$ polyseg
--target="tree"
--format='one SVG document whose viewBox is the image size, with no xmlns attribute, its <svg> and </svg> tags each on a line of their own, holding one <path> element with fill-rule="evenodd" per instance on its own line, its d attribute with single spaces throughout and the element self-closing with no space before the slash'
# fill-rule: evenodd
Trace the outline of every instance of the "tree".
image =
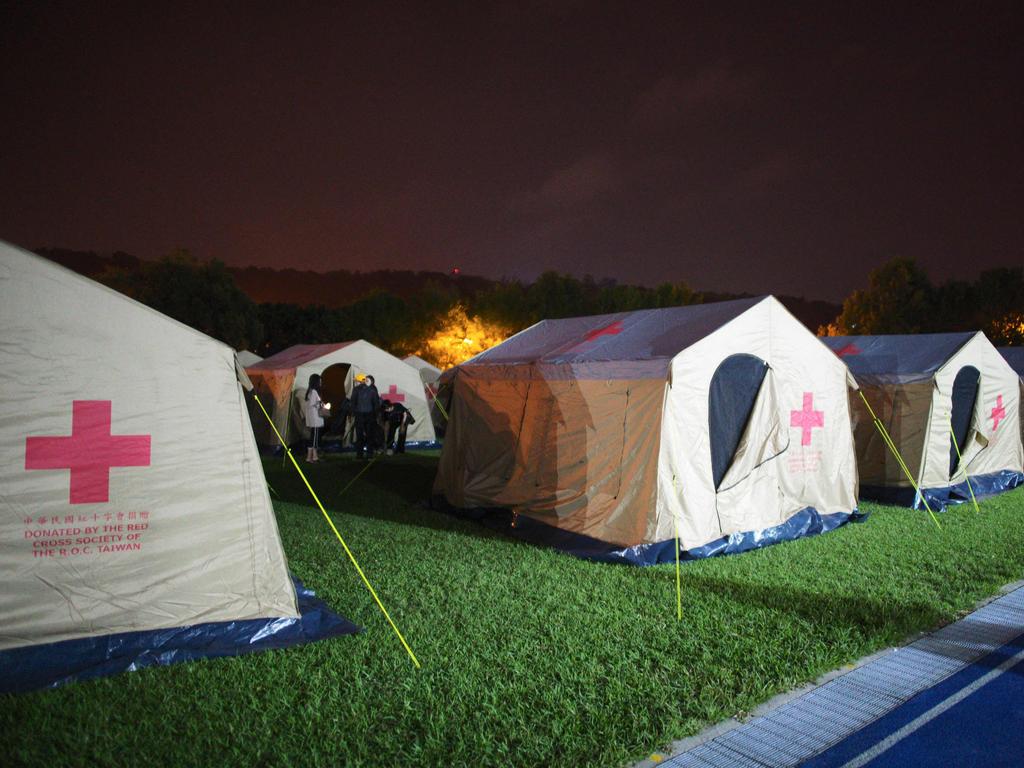
<svg viewBox="0 0 1024 768">
<path fill-rule="evenodd" d="M 972 328 L 976 329 L 984 325 L 986 316 L 985 308 L 977 306 L 977 285 L 961 280 L 951 280 L 935 288 L 933 294 L 933 305 L 932 320 L 925 330 L 932 332 L 953 332 Z"/>
<path fill-rule="evenodd" d="M 524 286 L 519 281 L 506 281 L 495 284 L 488 290 L 478 293 L 467 311 L 472 313 L 495 325 L 521 329 L 533 324 L 533 313 L 528 305 Z"/>
<path fill-rule="evenodd" d="M 438 318 L 445 316 L 458 302 L 458 292 L 453 286 L 432 279 L 426 281 L 420 288 L 407 302 L 407 323 L 404 331 L 391 350 L 396 355 L 404 357 L 415 352 L 436 329 Z"/>
<path fill-rule="evenodd" d="M 178 250 L 155 262 L 141 262 L 133 269 L 113 269 L 100 276 L 102 282 L 165 314 L 237 349 L 255 349 L 262 342 L 263 332 L 256 306 L 239 288 L 223 263 L 216 260 L 205 262 L 195 259 L 187 250 Z"/>
<path fill-rule="evenodd" d="M 375 289 L 366 296 L 337 311 L 343 319 L 342 327 L 345 331 L 340 340 L 357 339 L 364 339 L 377 346 L 387 349 L 396 348 L 407 334 L 410 323 L 410 308 L 406 301 L 386 291 Z"/>
<path fill-rule="evenodd" d="M 844 302 L 842 311 L 834 325 L 835 335 L 893 333 L 918 333 L 928 330 L 933 322 L 933 290 L 925 272 L 911 258 L 893 258 L 888 263 L 870 272 L 868 289 L 854 291 Z"/>
<path fill-rule="evenodd" d="M 1011 312 L 1002 317 L 992 320 L 985 329 L 986 334 L 995 346 L 1024 346 L 1024 311 Z"/>
<path fill-rule="evenodd" d="M 655 301 L 654 306 L 659 308 L 690 305 L 700 303 L 701 299 L 700 295 L 696 292 L 685 282 L 677 283 L 663 283 L 657 286 L 654 292 Z"/>
<path fill-rule="evenodd" d="M 438 322 L 435 331 L 415 353 L 443 370 L 457 365 L 503 341 L 511 333 L 508 328 L 486 322 L 475 316 L 469 316 L 462 305 L 455 305 Z"/>
<path fill-rule="evenodd" d="M 569 275 L 547 270 L 527 289 L 527 300 L 535 321 L 542 318 L 561 318 L 578 316 L 588 314 L 587 302 L 582 282 Z"/>
</svg>

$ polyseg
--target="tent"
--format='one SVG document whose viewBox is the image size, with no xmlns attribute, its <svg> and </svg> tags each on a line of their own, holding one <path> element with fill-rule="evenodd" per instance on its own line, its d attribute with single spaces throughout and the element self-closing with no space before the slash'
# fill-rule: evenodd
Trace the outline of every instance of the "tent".
<svg viewBox="0 0 1024 768">
<path fill-rule="evenodd" d="M 1024 347 L 1002 347 L 998 349 L 1000 354 L 1017 374 L 1020 378 L 1024 379 Z"/>
<path fill-rule="evenodd" d="M 289 573 L 238 380 L 234 350 L 101 285 L 18 248 L 0 242 L 0 316 L 5 338 L 0 348 L 0 580 L 0 690 L 18 690 L 127 669 L 210 655 L 225 655 L 289 644 L 357 630 L 301 588 L 298 595 Z"/>
<path fill-rule="evenodd" d="M 403 358 L 403 362 L 417 370 L 424 387 L 425 393 L 429 403 L 436 394 L 437 385 L 442 373 L 440 369 L 415 355 L 411 355 Z"/>
<path fill-rule="evenodd" d="M 410 355 L 402 360 L 407 364 L 416 369 L 423 384 L 424 391 L 435 433 L 438 438 L 442 437 L 446 426 L 444 416 L 434 405 L 442 372 L 440 369 L 415 355 Z"/>
<path fill-rule="evenodd" d="M 455 508 L 478 511 L 496 507 L 511 511 L 512 531 L 582 556 L 644 564 L 674 560 L 676 531 L 686 558 L 738 551 L 835 528 L 856 514 L 857 478 L 848 402 L 848 385 L 855 386 L 845 367 L 773 297 L 710 304 L 543 321 L 444 374 L 441 393 L 450 417 L 434 491 Z"/>
<path fill-rule="evenodd" d="M 259 362 L 264 359 L 253 352 L 245 350 L 237 352 L 236 356 L 240 365 L 244 368 Z"/>
<path fill-rule="evenodd" d="M 1024 404 L 1024 347 L 1000 347 L 998 351 L 1020 378 L 1020 402 Z M 1024 442 L 1024 405 L 1020 409 L 1020 421 L 1022 442 Z"/>
<path fill-rule="evenodd" d="M 982 332 L 938 334 L 824 337 L 823 341 L 850 367 L 876 416 L 886 428 L 931 509 L 971 499 L 971 491 L 978 497 L 1014 488 L 1024 480 L 1020 431 L 1006 426 L 1018 424 L 1020 399 L 1019 379 Z M 862 497 L 922 508 L 923 502 L 888 447 L 859 397 L 854 407 L 854 424 Z"/>
<path fill-rule="evenodd" d="M 302 440 L 306 433 L 301 407 L 310 375 L 319 374 L 322 378 L 322 398 L 334 406 L 351 394 L 357 373 L 373 375 L 381 397 L 399 402 L 411 411 L 416 421 L 408 430 L 407 445 L 414 446 L 434 443 L 435 436 L 419 374 L 400 359 L 363 340 L 336 343 L 292 346 L 245 369 L 263 405 L 270 410 L 276 427 L 289 444 Z M 257 409 L 251 413 L 257 440 L 261 445 L 276 446 L 279 442 L 261 412 Z"/>
</svg>

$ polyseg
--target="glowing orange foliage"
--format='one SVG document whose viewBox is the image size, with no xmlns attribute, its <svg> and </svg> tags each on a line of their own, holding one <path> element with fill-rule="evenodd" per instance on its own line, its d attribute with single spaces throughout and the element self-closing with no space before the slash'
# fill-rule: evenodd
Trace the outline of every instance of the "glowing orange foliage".
<svg viewBox="0 0 1024 768">
<path fill-rule="evenodd" d="M 464 307 L 456 305 L 439 320 L 439 329 L 425 341 L 415 354 L 444 370 L 459 364 L 487 349 L 498 344 L 510 335 L 510 330 L 502 326 L 485 322 L 478 317 L 467 315 Z"/>
<path fill-rule="evenodd" d="M 1024 346 L 1024 313 L 1018 312 L 1011 312 L 1003 317 L 992 321 L 990 325 L 986 330 L 989 337 L 997 346 Z"/>
</svg>

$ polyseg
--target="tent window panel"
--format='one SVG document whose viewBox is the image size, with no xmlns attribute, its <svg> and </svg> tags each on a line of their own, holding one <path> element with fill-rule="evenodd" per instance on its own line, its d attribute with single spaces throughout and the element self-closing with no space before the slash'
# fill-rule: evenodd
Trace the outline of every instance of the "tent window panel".
<svg viewBox="0 0 1024 768">
<path fill-rule="evenodd" d="M 969 437 L 980 383 L 980 372 L 974 366 L 964 366 L 958 373 L 954 381 L 951 398 L 951 424 L 956 443 L 950 437 L 950 457 L 949 470 L 951 478 L 956 471 L 959 463 L 957 447 L 962 454 L 966 449 L 967 441 Z"/>
<path fill-rule="evenodd" d="M 767 363 L 758 357 L 747 354 L 736 354 L 725 359 L 719 366 L 712 378 L 709 395 L 709 433 L 711 453 L 713 482 L 717 490 L 728 470 L 745 429 L 767 371 Z"/>
</svg>

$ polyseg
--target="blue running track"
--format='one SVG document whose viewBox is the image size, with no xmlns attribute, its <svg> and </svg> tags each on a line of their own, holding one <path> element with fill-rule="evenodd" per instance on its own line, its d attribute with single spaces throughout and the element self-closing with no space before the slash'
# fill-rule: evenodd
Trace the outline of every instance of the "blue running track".
<svg viewBox="0 0 1024 768">
<path fill-rule="evenodd" d="M 1024 766 L 1024 634 L 942 682 L 916 696 L 890 713 L 804 764 L 804 768 L 925 768 L 952 766 L 987 768 Z"/>
</svg>

